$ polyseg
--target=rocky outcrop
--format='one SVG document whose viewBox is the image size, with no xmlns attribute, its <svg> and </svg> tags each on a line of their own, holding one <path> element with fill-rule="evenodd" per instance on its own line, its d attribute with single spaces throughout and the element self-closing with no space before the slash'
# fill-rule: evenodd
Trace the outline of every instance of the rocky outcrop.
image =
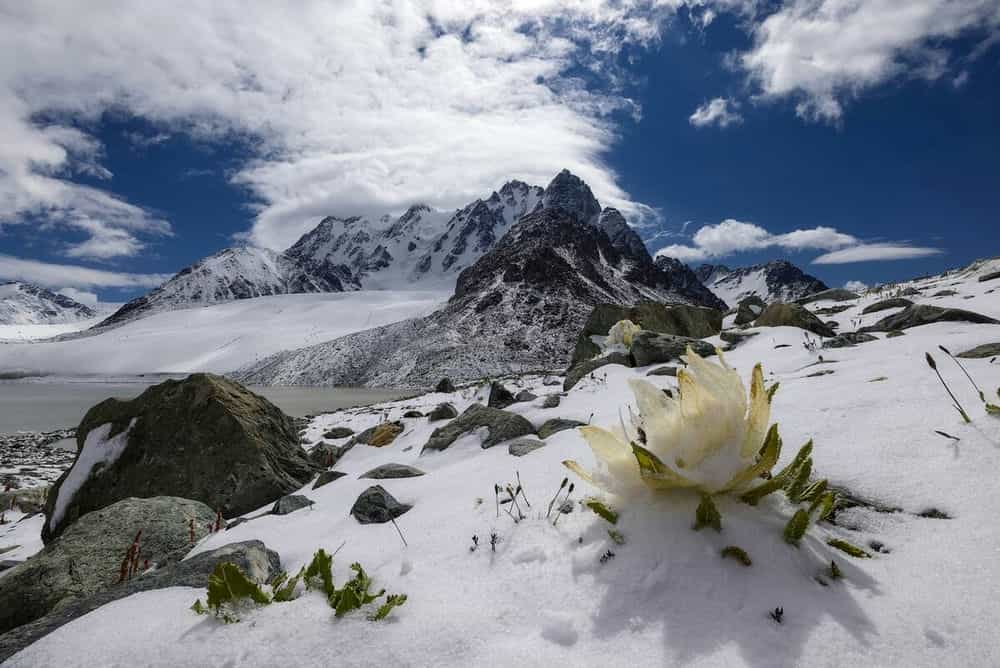
<svg viewBox="0 0 1000 668">
<path fill-rule="evenodd" d="M 494 381 L 490 385 L 487 405 L 492 408 L 501 409 L 505 408 L 513 404 L 517 401 L 514 395 L 498 381 Z"/>
<path fill-rule="evenodd" d="M 180 559 L 192 546 L 191 531 L 196 541 L 207 533 L 207 528 L 216 518 L 215 511 L 203 503 L 182 498 L 160 496 L 151 498 L 127 498 L 79 517 L 58 539 L 52 541 L 39 553 L 5 574 L 0 587 L 0 633 L 40 618 L 56 607 L 117 585 L 121 563 L 127 550 L 140 530 L 140 559 L 158 567 Z"/>
<path fill-rule="evenodd" d="M 456 440 L 464 434 L 484 427 L 489 431 L 481 446 L 484 450 L 501 442 L 533 433 L 535 428 L 528 420 L 517 414 L 479 404 L 474 404 L 447 425 L 436 429 L 423 447 L 422 452 L 447 449 Z"/>
<path fill-rule="evenodd" d="M 705 286 L 730 306 L 736 305 L 743 299 L 752 295 L 768 303 L 793 301 L 807 295 L 829 289 L 827 285 L 815 277 L 804 273 L 797 267 L 788 261 L 780 260 L 734 269 L 719 265 L 701 265 L 695 273 Z"/>
<path fill-rule="evenodd" d="M 841 288 L 834 288 L 813 293 L 794 301 L 798 304 L 803 305 L 819 301 L 844 301 L 855 300 L 861 298 L 858 294 L 849 290 Z"/>
<path fill-rule="evenodd" d="M 864 343 L 877 340 L 877 337 L 869 334 L 856 332 L 851 332 L 838 335 L 830 339 L 823 341 L 822 348 L 830 349 L 835 348 L 852 347 Z"/>
<path fill-rule="evenodd" d="M 966 322 L 982 324 L 1000 324 L 998 320 L 981 314 L 961 309 L 943 308 L 929 305 L 915 304 L 897 313 L 888 316 L 871 325 L 860 329 L 859 332 L 885 332 L 898 331 L 914 327 L 940 322 Z"/>
<path fill-rule="evenodd" d="M 78 454 L 73 466 L 57 481 L 48 498 L 42 537 L 47 543 L 81 516 L 128 497 L 177 496 L 200 501 L 230 517 L 249 512 L 301 487 L 315 475 L 316 470 L 299 443 L 295 422 L 270 402 L 228 379 L 208 374 L 194 374 L 183 380 L 169 380 L 149 388 L 133 401 L 106 400 L 89 409 L 77 431 Z"/>
<path fill-rule="evenodd" d="M 797 327 L 821 336 L 828 337 L 834 336 L 835 332 L 815 315 L 799 304 L 776 303 L 768 306 L 755 321 L 753 325 L 771 327 L 784 326 Z"/>
<path fill-rule="evenodd" d="M 711 344 L 697 339 L 666 334 L 660 334 L 643 330 L 633 336 L 631 354 L 635 366 L 640 367 L 677 360 L 690 347 L 698 354 L 702 356 L 709 356 L 714 354 L 715 350 Z"/>
<path fill-rule="evenodd" d="M 959 353 L 955 357 L 973 359 L 1000 356 L 1000 343 L 992 343 L 988 344 L 984 344 Z"/>
<path fill-rule="evenodd" d="M 561 431 L 572 429 L 585 425 L 586 423 L 577 420 L 561 418 L 554 418 L 544 422 L 537 430 L 537 435 L 542 439 L 547 439 L 552 435 Z"/>
<path fill-rule="evenodd" d="M 380 485 L 376 485 L 366 489 L 358 498 L 352 507 L 350 513 L 362 524 L 385 523 L 397 518 L 410 510 L 412 505 L 401 503 Z"/>
<path fill-rule="evenodd" d="M 511 442 L 508 447 L 509 454 L 513 456 L 520 457 L 530 453 L 545 446 L 544 441 L 530 438 L 520 438 Z"/>
<path fill-rule="evenodd" d="M 862 310 L 862 314 L 868 314 L 894 308 L 904 308 L 914 304 L 911 300 L 899 297 L 900 298 L 891 298 L 874 303 L 866 307 Z"/>
<path fill-rule="evenodd" d="M 437 405 L 435 408 L 431 410 L 427 417 L 430 422 L 454 418 L 458 416 L 458 412 L 454 405 L 449 402 L 445 402 Z"/>
<path fill-rule="evenodd" d="M 761 314 L 766 306 L 764 300 L 754 294 L 741 300 L 738 305 L 734 324 L 738 326 L 750 324 Z"/>
<path fill-rule="evenodd" d="M 219 563 L 227 562 L 235 564 L 254 581 L 268 584 L 281 570 L 279 556 L 259 541 L 253 540 L 228 545 L 196 555 L 183 561 L 174 562 L 121 584 L 112 586 L 90 594 L 70 599 L 63 599 L 59 605 L 45 616 L 0 635 L 0 663 L 36 641 L 62 626 L 104 605 L 140 592 L 173 587 L 204 588 L 210 575 Z M 116 561 L 120 560 L 132 537 L 118 550 Z M 6 591 L 8 574 L 3 581 L 5 585 L 0 590 Z M 31 587 L 37 587 L 38 583 L 32 582 Z"/>
<path fill-rule="evenodd" d="M 360 478 L 377 479 L 387 479 L 416 477 L 425 475 L 424 472 L 412 466 L 395 463 L 387 463 L 370 470 L 358 477 Z"/>
</svg>

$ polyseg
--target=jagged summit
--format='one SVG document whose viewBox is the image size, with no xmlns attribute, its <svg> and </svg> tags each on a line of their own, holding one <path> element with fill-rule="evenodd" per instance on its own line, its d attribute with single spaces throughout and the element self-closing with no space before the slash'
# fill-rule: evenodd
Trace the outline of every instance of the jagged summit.
<svg viewBox="0 0 1000 668">
<path fill-rule="evenodd" d="M 0 325 L 55 324 L 71 323 L 95 317 L 96 313 L 93 309 L 70 298 L 34 284 L 21 282 L 0 282 Z"/>
<path fill-rule="evenodd" d="M 601 213 L 600 204 L 586 183 L 567 169 L 563 169 L 549 184 L 545 189 L 542 203 L 544 208 L 550 208 L 561 209 L 574 216 L 581 222 L 589 224 L 596 224 Z"/>
</svg>

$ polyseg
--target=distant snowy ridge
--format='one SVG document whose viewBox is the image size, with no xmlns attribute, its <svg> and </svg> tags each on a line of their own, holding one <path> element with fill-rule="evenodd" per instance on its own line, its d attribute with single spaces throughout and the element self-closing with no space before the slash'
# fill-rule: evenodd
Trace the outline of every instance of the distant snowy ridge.
<svg viewBox="0 0 1000 668">
<path fill-rule="evenodd" d="M 19 282 L 0 283 L 0 325 L 29 325 L 70 323 L 95 317 L 97 313 L 91 308 L 64 295 L 56 293 L 36 285 Z"/>
<path fill-rule="evenodd" d="M 829 288 L 820 280 L 807 274 L 790 262 L 783 260 L 778 260 L 765 263 L 734 269 L 721 265 L 702 265 L 695 270 L 695 275 L 708 289 L 731 307 L 735 307 L 744 298 L 755 295 L 767 303 L 778 302 L 790 302 Z"/>
</svg>

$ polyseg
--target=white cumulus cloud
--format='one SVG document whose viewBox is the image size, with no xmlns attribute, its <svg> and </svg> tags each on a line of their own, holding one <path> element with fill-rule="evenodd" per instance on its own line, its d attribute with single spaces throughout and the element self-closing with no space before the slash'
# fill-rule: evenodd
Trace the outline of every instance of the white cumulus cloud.
<svg viewBox="0 0 1000 668">
<path fill-rule="evenodd" d="M 756 224 L 731 219 L 727 219 L 718 224 L 702 226 L 691 238 L 691 244 L 673 244 L 660 249 L 657 254 L 676 258 L 686 261 L 701 261 L 737 253 L 777 247 L 794 251 L 812 249 L 834 249 L 859 243 L 856 238 L 829 227 L 819 227 L 795 230 L 787 233 L 775 234 Z"/>
<path fill-rule="evenodd" d="M 110 271 L 85 267 L 32 260 L 0 254 L 0 279 L 15 280 L 29 282 L 64 291 L 66 286 L 77 288 L 100 288 L 111 287 L 134 288 L 148 288 L 157 286 L 169 278 L 170 274 L 144 274 Z"/>
<path fill-rule="evenodd" d="M 705 127 L 714 125 L 724 128 L 730 125 L 742 123 L 743 119 L 737 110 L 739 105 L 736 101 L 719 97 L 700 105 L 689 117 L 690 124 L 696 127 Z"/>
<path fill-rule="evenodd" d="M 823 254 L 813 260 L 811 264 L 842 264 L 873 261 L 884 261 L 914 259 L 939 255 L 943 253 L 941 249 L 897 243 L 867 243 Z"/>
</svg>

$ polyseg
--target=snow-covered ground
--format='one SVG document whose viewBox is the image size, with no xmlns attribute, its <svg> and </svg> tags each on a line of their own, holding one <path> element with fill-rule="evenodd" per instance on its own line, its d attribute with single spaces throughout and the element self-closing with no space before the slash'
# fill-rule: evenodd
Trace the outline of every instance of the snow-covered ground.
<svg viewBox="0 0 1000 668">
<path fill-rule="evenodd" d="M 0 343 L 0 373 L 21 371 L 62 375 L 87 374 L 103 375 L 203 371 L 223 372 L 232 370 L 278 351 L 307 346 L 357 331 L 427 314 L 448 298 L 449 294 L 441 291 L 360 291 L 356 292 L 284 295 L 242 300 L 204 307 L 158 313 L 93 336 L 63 341 L 27 343 Z"/>
<path fill-rule="evenodd" d="M 798 549 L 783 542 L 781 532 L 790 510 L 777 494 L 755 507 L 719 499 L 723 531 L 691 531 L 697 499 L 680 492 L 616 504 L 624 545 L 611 542 L 605 521 L 578 506 L 555 526 L 545 520 L 545 509 L 565 475 L 575 482 L 574 500 L 596 492 L 560 465 L 569 458 L 590 469 L 594 457 L 576 430 L 551 435 L 545 447 L 516 459 L 504 444 L 482 451 L 477 434 L 463 437 L 445 451 L 420 455 L 435 424 L 407 417 L 403 434 L 386 448 L 355 446 L 335 467 L 349 475 L 316 490 L 301 490 L 317 504 L 286 516 L 265 516 L 203 540 L 196 552 L 255 537 L 280 553 L 284 569 L 295 572 L 319 548 L 335 551 L 334 575 L 343 583 L 351 562 L 360 561 L 381 587 L 410 596 L 384 623 L 371 623 L 360 614 L 337 619 L 318 593 L 252 611 L 230 626 L 187 609 L 205 590 L 180 588 L 143 593 L 112 603 L 63 627 L 11 659 L 10 666 L 392 665 L 773 666 L 1000 666 L 995 620 L 1000 618 L 1000 529 L 996 522 L 996 473 L 1000 468 L 1000 417 L 988 416 L 962 372 L 936 348 L 944 344 L 954 352 L 1000 340 L 1000 325 L 944 323 L 907 330 L 906 335 L 842 349 L 808 351 L 798 328 L 767 328 L 725 356 L 746 380 L 755 362 L 762 362 L 769 382 L 781 380 L 771 415 L 785 442 L 779 466 L 786 464 L 806 440 L 814 439 L 814 475 L 899 512 L 855 508 L 811 529 Z M 608 365 L 570 391 L 557 409 L 541 409 L 543 395 L 560 390 L 535 377 L 507 383 L 532 389 L 540 399 L 510 407 L 537 425 L 556 416 L 610 427 L 632 400 L 626 381 L 648 371 Z M 314 442 L 332 425 L 363 427 L 450 399 L 460 411 L 477 399 L 474 388 L 319 416 L 306 434 Z M 980 284 L 974 275 L 931 279 L 917 284 L 957 290 L 955 297 L 915 297 L 920 302 L 964 308 L 1000 318 L 1000 279 Z M 403 544 L 392 525 L 360 525 L 348 513 L 358 494 L 375 481 L 413 508 L 397 520 L 408 545 Z M 493 485 L 515 481 L 518 474 L 533 507 L 519 524 L 495 510 Z M 409 464 L 427 472 L 419 478 L 359 481 L 359 474 L 386 462 Z M 973 358 L 963 364 L 995 402 L 1000 379 L 1000 364 Z M 973 419 L 964 425 L 923 356 L 935 353 L 939 368 Z M 872 552 L 872 559 L 852 559 L 825 544 L 829 537 L 843 538 Z M 830 317 L 847 332 L 863 307 L 879 298 L 865 295 L 857 307 Z M 745 548 L 754 562 L 749 568 L 718 556 L 728 544 Z M 843 580 L 817 582 L 833 559 L 843 572 Z M 660 387 L 674 387 L 673 377 L 649 377 Z M 778 606 L 785 611 L 780 625 L 767 614 Z M 862 317 L 866 325 L 892 312 L 886 311 Z M 923 517 L 931 508 L 952 519 Z M 492 531 L 500 538 L 494 553 L 489 546 Z"/>
<path fill-rule="evenodd" d="M 0 344 L 8 342 L 18 342 L 42 340 L 87 329 L 101 322 L 108 314 L 104 314 L 100 316 L 68 323 L 50 324 L 16 324 L 0 325 Z"/>
</svg>

